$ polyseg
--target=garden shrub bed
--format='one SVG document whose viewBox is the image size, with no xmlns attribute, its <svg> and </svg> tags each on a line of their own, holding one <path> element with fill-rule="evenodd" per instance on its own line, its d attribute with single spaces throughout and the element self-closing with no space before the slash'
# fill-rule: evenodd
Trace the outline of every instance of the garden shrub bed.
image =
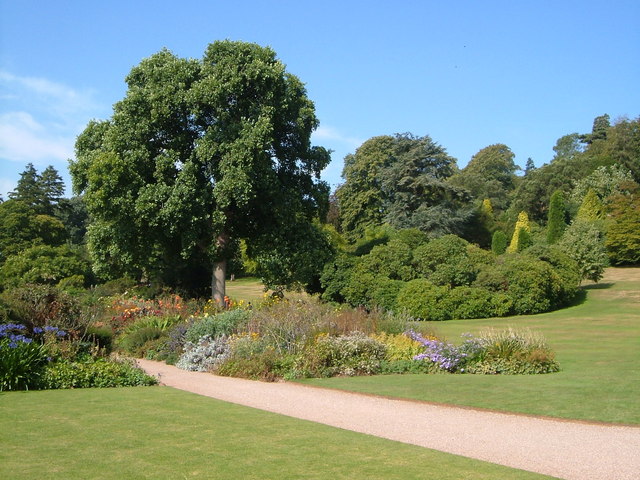
<svg viewBox="0 0 640 480">
<path fill-rule="evenodd" d="M 162 336 L 151 335 L 146 343 L 127 353 L 146 352 L 146 358 L 166 361 L 186 370 L 211 372 L 221 375 L 272 381 L 280 379 L 387 374 L 392 373 L 540 374 L 557 372 L 559 368 L 552 351 L 540 335 L 525 329 L 488 330 L 475 337 L 465 335 L 460 345 L 451 343 L 424 329 L 425 324 L 408 315 L 377 311 L 368 312 L 346 308 L 338 308 L 313 301 L 270 300 L 267 304 L 250 309 L 224 310 L 214 314 L 193 315 L 163 331 L 154 330 Z M 135 329 L 135 322 L 129 331 L 144 331 Z M 122 347 L 128 343 L 120 341 Z"/>
</svg>

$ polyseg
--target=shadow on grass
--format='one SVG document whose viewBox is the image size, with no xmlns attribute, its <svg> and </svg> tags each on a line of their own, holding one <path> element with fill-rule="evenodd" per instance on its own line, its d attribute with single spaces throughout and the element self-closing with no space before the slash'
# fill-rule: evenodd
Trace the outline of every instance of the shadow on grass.
<svg viewBox="0 0 640 480">
<path fill-rule="evenodd" d="M 581 288 L 584 290 L 597 290 L 608 289 L 614 286 L 614 283 L 596 283 L 594 284 L 586 285 Z"/>
<path fill-rule="evenodd" d="M 563 308 L 578 306 L 584 304 L 587 298 L 587 293 L 584 289 L 579 289 L 576 294 L 573 300 L 565 307 Z"/>
</svg>

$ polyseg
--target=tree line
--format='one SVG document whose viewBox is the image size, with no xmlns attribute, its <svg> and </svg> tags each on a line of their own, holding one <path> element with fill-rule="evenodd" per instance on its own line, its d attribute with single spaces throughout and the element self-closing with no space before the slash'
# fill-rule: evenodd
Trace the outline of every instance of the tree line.
<svg viewBox="0 0 640 480">
<path fill-rule="evenodd" d="M 526 254 L 551 265 L 562 278 L 566 255 L 583 278 L 598 279 L 607 260 L 614 264 L 640 263 L 640 119 L 619 119 L 612 123 L 606 114 L 595 119 L 591 133 L 572 133 L 557 140 L 554 159 L 537 169 L 530 158 L 523 170 L 506 144 L 483 147 L 463 169 L 432 137 L 407 133 L 372 137 L 344 159 L 343 182 L 332 195 L 319 175 L 330 159 L 329 150 L 311 144 L 310 135 L 320 125 L 303 83 L 286 69 L 273 50 L 250 43 L 223 41 L 209 45 L 201 60 L 180 58 L 165 49 L 140 62 L 126 78 L 128 89 L 108 120 L 91 121 L 76 141 L 76 158 L 69 163 L 75 197 L 66 200 L 61 178 L 52 166 L 39 173 L 29 164 L 8 199 L 0 205 L 0 288 L 7 289 L 29 281 L 79 287 L 122 277 L 178 290 L 189 295 L 223 297 L 225 276 L 252 272 L 273 289 L 303 287 L 331 299 L 360 304 L 372 302 L 339 290 L 345 286 L 334 279 L 365 267 L 355 265 L 370 262 L 392 282 L 422 279 L 442 288 L 471 287 L 482 270 L 500 256 Z M 470 268 L 454 275 L 473 275 L 473 280 L 440 281 L 426 265 L 432 260 L 414 258 L 415 251 L 449 251 Z M 390 298 L 405 286 L 384 281 L 379 294 Z M 445 246 L 424 246 L 445 237 Z M 565 302 L 549 293 L 553 305 Z M 483 277 L 484 285 L 494 285 L 493 280 Z M 373 253 L 386 260 L 368 258 Z"/>
</svg>

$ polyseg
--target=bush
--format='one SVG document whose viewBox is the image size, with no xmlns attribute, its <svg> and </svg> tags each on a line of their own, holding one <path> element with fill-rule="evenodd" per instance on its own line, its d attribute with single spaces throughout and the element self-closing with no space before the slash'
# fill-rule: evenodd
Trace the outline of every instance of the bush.
<svg viewBox="0 0 640 480">
<path fill-rule="evenodd" d="M 359 332 L 355 332 L 348 335 L 334 337 L 323 335 L 318 337 L 315 343 L 305 353 L 305 369 L 315 376 L 328 377 L 339 375 L 349 376 L 360 375 L 372 375 L 380 372 L 381 361 L 385 358 L 386 350 L 384 344 Z"/>
<path fill-rule="evenodd" d="M 88 388 L 122 387 L 131 386 L 147 386 L 157 384 L 157 380 L 153 377 L 147 375 L 132 363 L 120 361 L 112 361 L 105 359 L 99 359 L 94 361 L 80 362 L 61 361 L 49 364 L 45 369 L 40 382 L 40 388 L 47 389 Z"/>
<path fill-rule="evenodd" d="M 13 324 L 0 325 L 0 391 L 11 390 L 27 390 L 36 386 L 43 369 L 47 361 L 47 350 L 43 345 L 25 336 L 26 329 L 23 325 Z"/>
<path fill-rule="evenodd" d="M 250 319 L 251 312 L 239 309 L 222 312 L 216 315 L 202 317 L 202 319 L 192 318 L 191 321 L 195 322 L 188 329 L 185 335 L 185 340 L 194 344 L 198 342 L 201 337 L 208 336 L 212 338 L 222 335 L 229 335 L 235 332 L 243 326 Z"/>
<path fill-rule="evenodd" d="M 493 292 L 501 292 L 508 296 L 512 304 L 511 314 L 531 314 L 544 312 L 567 303 L 569 294 L 563 286 L 562 279 L 550 264 L 524 255 L 510 255 L 502 257 L 503 261 L 487 267 L 479 274 L 474 286 L 487 289 Z"/>
<path fill-rule="evenodd" d="M 464 342 L 458 346 L 440 341 L 436 339 L 426 338 L 412 331 L 406 332 L 410 337 L 424 345 L 424 352 L 414 357 L 415 361 L 431 363 L 440 369 L 449 372 L 487 374 L 535 374 L 557 372 L 559 368 L 553 353 L 547 345 L 543 337 L 528 330 L 515 330 L 510 328 L 505 330 L 486 330 L 477 337 L 467 334 L 463 335 Z"/>
<path fill-rule="evenodd" d="M 105 352 L 110 353 L 112 349 L 113 345 L 113 340 L 114 334 L 113 330 L 109 327 L 100 326 L 89 326 L 86 330 L 84 338 L 91 342 L 99 348 L 104 349 Z"/>
<path fill-rule="evenodd" d="M 385 355 L 384 360 L 390 362 L 402 360 L 413 360 L 414 357 L 423 351 L 423 347 L 421 343 L 403 334 L 394 334 L 381 333 L 371 335 L 372 338 L 385 346 Z"/>
<path fill-rule="evenodd" d="M 297 301 L 299 302 L 280 302 L 268 308 L 261 309 L 254 312 L 246 328 L 248 332 L 258 335 L 278 352 L 284 354 L 297 354 L 304 348 L 307 343 L 312 342 L 316 335 L 323 332 L 328 332 L 334 329 L 355 328 L 368 318 L 360 314 L 338 313 L 329 306 L 313 302 Z"/>
<path fill-rule="evenodd" d="M 266 381 L 275 381 L 281 377 L 294 378 L 289 373 L 294 357 L 284 356 L 271 347 L 267 348 L 248 357 L 243 357 L 239 355 L 233 355 L 224 361 L 215 369 L 215 373 L 219 375 Z"/>
<path fill-rule="evenodd" d="M 398 294 L 397 301 L 397 309 L 405 311 L 417 319 L 424 320 L 431 320 L 435 321 L 446 320 L 450 318 L 450 313 L 444 307 L 443 301 L 446 297 L 448 293 L 448 288 L 435 285 L 425 279 L 417 279 L 406 283 L 402 288 Z"/>
<path fill-rule="evenodd" d="M 212 370 L 226 359 L 230 352 L 228 337 L 224 334 L 214 338 L 208 335 L 206 335 L 200 338 L 197 343 L 186 342 L 185 350 L 176 363 L 176 367 L 190 371 L 199 371 L 204 372 Z"/>
<path fill-rule="evenodd" d="M 137 357 L 142 357 L 145 355 L 146 351 L 145 345 L 150 341 L 158 339 L 164 335 L 164 333 L 161 329 L 154 327 L 143 327 L 122 336 L 118 339 L 118 346 L 124 351 Z"/>
<path fill-rule="evenodd" d="M 47 325 L 54 325 L 74 334 L 82 334 L 87 325 L 81 313 L 80 304 L 69 294 L 49 285 L 37 285 L 33 284 L 4 291 L 1 295 L 2 301 L 9 311 L 8 316 L 13 322 L 25 325 L 30 331 L 35 327 L 43 327 Z"/>
<path fill-rule="evenodd" d="M 548 346 L 542 335 L 534 333 L 529 330 L 515 330 L 511 328 L 503 330 L 495 330 L 491 329 L 483 331 L 478 338 L 478 343 L 482 346 L 483 352 L 476 360 L 469 362 L 466 370 L 470 373 L 497 374 L 539 374 L 550 373 L 559 371 L 559 365 L 555 360 L 555 355 Z"/>
<path fill-rule="evenodd" d="M 497 311 L 499 308 L 494 302 L 494 295 L 486 289 L 475 287 L 460 286 L 451 289 L 443 300 L 444 304 L 444 309 L 449 312 L 451 318 L 460 319 L 487 318 L 499 315 Z"/>
</svg>

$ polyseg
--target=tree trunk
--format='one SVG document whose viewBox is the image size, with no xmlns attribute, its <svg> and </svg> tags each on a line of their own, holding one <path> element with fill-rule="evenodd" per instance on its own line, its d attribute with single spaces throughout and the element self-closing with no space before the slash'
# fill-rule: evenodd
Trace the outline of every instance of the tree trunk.
<svg viewBox="0 0 640 480">
<path fill-rule="evenodd" d="M 212 282 L 211 286 L 212 294 L 212 299 L 220 305 L 224 305 L 225 288 L 226 268 L 227 261 L 224 259 L 220 261 L 213 264 Z"/>
<path fill-rule="evenodd" d="M 211 290 L 212 288 L 212 299 L 220 305 L 224 307 L 225 287 L 227 261 L 226 259 L 228 254 L 227 249 L 229 242 L 229 237 L 226 233 L 222 233 L 217 237 L 216 241 L 219 258 L 213 265 Z"/>
</svg>

